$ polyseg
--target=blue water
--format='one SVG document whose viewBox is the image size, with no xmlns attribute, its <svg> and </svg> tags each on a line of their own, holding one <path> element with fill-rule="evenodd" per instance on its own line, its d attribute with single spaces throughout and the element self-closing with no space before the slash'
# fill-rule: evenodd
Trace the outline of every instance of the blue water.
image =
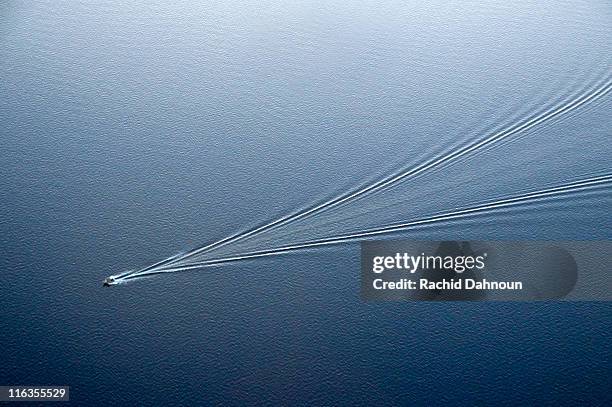
<svg viewBox="0 0 612 407">
<path fill-rule="evenodd" d="M 466 156 L 376 193 L 211 252 L 211 257 L 222 257 L 390 225 L 612 173 L 611 94 L 606 91 L 574 109 L 562 109 L 609 86 L 612 80 L 612 7 L 605 1 L 482 3 L 329 2 L 325 3 L 232 2 L 208 3 L 46 1 L 33 3 L 8 1 L 0 4 L 0 234 L 2 253 L 0 260 L 0 385 L 71 385 L 71 399 L 78 405 L 267 404 L 403 404 L 440 402 L 476 404 L 534 402 L 546 404 L 610 404 L 612 308 L 606 303 L 364 303 L 359 297 L 359 245 L 351 243 L 139 280 L 108 289 L 100 287 L 104 276 L 140 267 L 306 209 L 454 151 L 558 108 L 562 113 Z M 609 186 L 470 218 L 404 231 L 396 236 L 425 239 L 472 239 L 609 240 L 612 236 L 612 190 Z"/>
</svg>

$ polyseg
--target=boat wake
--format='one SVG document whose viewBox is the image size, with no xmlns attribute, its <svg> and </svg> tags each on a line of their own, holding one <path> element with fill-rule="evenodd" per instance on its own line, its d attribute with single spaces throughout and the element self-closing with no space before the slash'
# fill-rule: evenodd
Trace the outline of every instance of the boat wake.
<svg viewBox="0 0 612 407">
<path fill-rule="evenodd" d="M 534 203 L 552 200 L 569 195 L 577 195 L 588 190 L 603 189 L 609 190 L 612 183 L 612 174 L 598 175 L 567 183 L 514 196 L 503 196 L 483 204 L 445 212 L 396 224 L 355 231 L 350 233 L 323 237 L 285 246 L 263 248 L 229 256 L 213 257 L 208 255 L 219 249 L 313 216 L 384 191 L 406 181 L 440 169 L 452 164 L 469 158 L 495 147 L 522 137 L 532 129 L 550 124 L 563 117 L 569 116 L 575 111 L 602 98 L 610 92 L 612 86 L 611 73 L 607 72 L 579 94 L 570 95 L 518 121 L 505 126 L 500 130 L 485 133 L 481 136 L 475 136 L 449 150 L 430 157 L 426 157 L 416 164 L 362 187 L 345 193 L 323 202 L 292 213 L 280 218 L 249 230 L 234 234 L 212 243 L 194 249 L 190 251 L 177 254 L 140 269 L 127 271 L 110 277 L 106 280 L 110 285 L 147 276 L 191 270 L 237 261 L 277 255 L 298 250 L 367 239 L 372 237 L 390 234 L 440 223 L 456 221 L 471 217 L 488 215 L 502 209 L 512 208 L 517 209 L 525 208 Z"/>
</svg>

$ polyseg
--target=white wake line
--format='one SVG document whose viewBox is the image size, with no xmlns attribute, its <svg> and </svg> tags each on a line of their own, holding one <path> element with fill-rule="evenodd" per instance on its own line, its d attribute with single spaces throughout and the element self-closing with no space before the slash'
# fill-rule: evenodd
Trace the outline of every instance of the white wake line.
<svg viewBox="0 0 612 407">
<path fill-rule="evenodd" d="M 162 260 L 155 264 L 163 264 L 179 262 L 212 249 L 222 247 L 230 243 L 235 242 L 271 229 L 353 200 L 361 196 L 383 189 L 404 179 L 422 174 L 434 168 L 451 162 L 478 150 L 488 145 L 496 143 L 522 131 L 528 130 L 535 126 L 562 114 L 570 112 L 587 103 L 595 100 L 608 93 L 612 87 L 612 81 L 607 81 L 603 85 L 591 92 L 581 96 L 560 107 L 554 106 L 534 118 L 527 121 L 520 125 L 513 125 L 480 141 L 466 146 L 441 157 L 435 158 L 397 175 L 382 180 L 349 194 L 334 198 L 304 211 L 288 215 L 249 231 L 232 235 L 187 253 Z M 132 274 L 135 276 L 155 266 L 149 266 Z"/>
<path fill-rule="evenodd" d="M 475 215 L 502 208 L 511 207 L 534 202 L 543 198 L 554 197 L 612 183 L 612 174 L 586 179 L 563 185 L 497 201 L 487 204 L 451 212 L 431 217 L 376 229 L 339 236 L 261 251 L 248 253 L 232 257 L 211 260 L 170 268 L 151 269 L 149 271 L 124 277 L 125 280 L 147 276 L 147 275 L 185 271 L 237 261 L 271 256 L 293 251 L 343 243 L 356 240 L 405 230 L 411 228 L 440 222 L 467 218 L 471 215 Z"/>
</svg>

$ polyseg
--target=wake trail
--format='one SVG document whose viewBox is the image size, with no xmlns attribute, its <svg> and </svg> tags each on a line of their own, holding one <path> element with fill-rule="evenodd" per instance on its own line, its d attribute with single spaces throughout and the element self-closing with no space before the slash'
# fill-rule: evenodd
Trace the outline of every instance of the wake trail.
<svg viewBox="0 0 612 407">
<path fill-rule="evenodd" d="M 122 277 L 121 280 L 128 280 L 158 274 L 186 271 L 238 261 L 278 255 L 289 252 L 349 242 L 371 237 L 392 233 L 443 222 L 467 219 L 473 216 L 485 214 L 501 209 L 524 206 L 548 198 L 552 199 L 583 191 L 612 185 L 612 174 L 604 175 L 585 179 L 512 197 L 504 198 L 488 203 L 411 221 L 404 223 L 321 239 L 309 241 L 267 250 L 256 251 L 234 256 L 181 265 L 171 266 L 167 268 L 154 268 L 147 271 Z"/>
<path fill-rule="evenodd" d="M 429 171 L 446 165 L 508 138 L 516 134 L 530 129 L 561 115 L 572 111 L 609 93 L 612 88 L 612 83 L 607 75 L 606 77 L 594 85 L 595 89 L 582 94 L 559 106 L 558 104 L 520 123 L 511 125 L 502 130 L 482 139 L 477 140 L 442 156 L 434 157 L 403 172 L 389 176 L 362 188 L 336 197 L 302 211 L 292 213 L 268 223 L 254 228 L 245 232 L 240 232 L 180 255 L 167 258 L 155 264 L 134 272 L 130 272 L 126 275 L 136 275 L 141 272 L 154 268 L 161 264 L 177 263 L 195 256 L 224 246 L 315 214 L 349 202 L 389 187 L 403 180 L 423 174 Z"/>
</svg>

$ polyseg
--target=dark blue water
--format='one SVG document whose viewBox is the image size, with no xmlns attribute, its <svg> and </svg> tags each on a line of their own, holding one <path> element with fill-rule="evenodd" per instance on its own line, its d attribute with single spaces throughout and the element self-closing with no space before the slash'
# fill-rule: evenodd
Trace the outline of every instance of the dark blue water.
<svg viewBox="0 0 612 407">
<path fill-rule="evenodd" d="M 612 8 L 604 1 L 493 4 L 342 2 L 300 4 L 265 2 L 182 3 L 58 2 L 7 2 L 0 4 L 0 234 L 2 253 L 0 260 L 0 385 L 71 385 L 71 398 L 77 405 L 268 404 L 468 403 L 610 404 L 612 308 L 606 303 L 364 303 L 359 297 L 359 245 L 347 244 L 147 279 L 103 290 L 101 279 L 252 228 L 371 183 L 542 114 L 594 94 L 612 81 Z M 611 94 L 605 93 L 465 158 L 379 193 L 224 248 L 219 256 L 343 234 L 409 220 L 612 172 L 610 130 Z M 612 195 L 610 187 L 480 217 L 404 231 L 400 236 L 424 239 L 471 239 L 610 240 Z"/>
</svg>

